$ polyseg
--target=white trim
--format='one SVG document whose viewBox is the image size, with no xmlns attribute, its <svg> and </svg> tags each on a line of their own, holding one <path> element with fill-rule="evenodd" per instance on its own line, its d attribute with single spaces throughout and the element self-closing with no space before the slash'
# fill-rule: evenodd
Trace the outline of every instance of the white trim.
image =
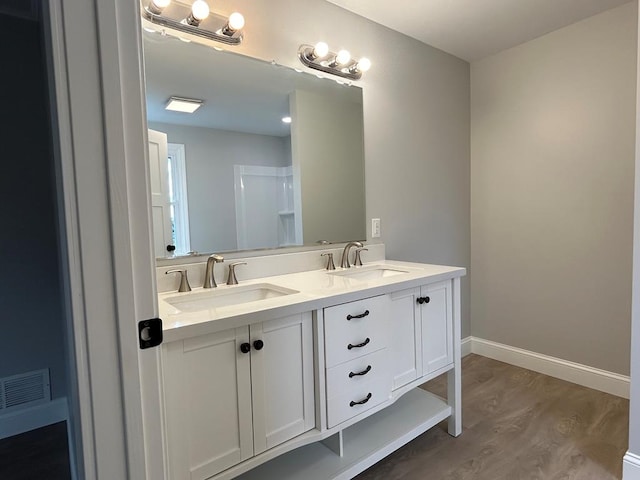
<svg viewBox="0 0 640 480">
<path fill-rule="evenodd" d="M 68 420 L 68 407 L 66 397 L 61 397 L 46 403 L 24 408 L 10 412 L 0 416 L 0 439 L 2 439 L 27 432 L 38 428 L 45 427 L 52 424 Z"/>
<path fill-rule="evenodd" d="M 510 346 L 474 337 L 471 337 L 471 352 L 483 356 L 524 368 L 567 381 L 625 398 L 629 398 L 630 378 L 626 376 L 576 363 Z"/>
<path fill-rule="evenodd" d="M 187 184 L 186 177 L 186 156 L 184 144 L 168 143 L 167 146 L 169 156 L 173 161 L 174 166 L 171 170 L 172 185 L 174 196 L 172 203 L 174 208 L 176 236 L 176 255 L 184 255 L 191 251 Z"/>
<path fill-rule="evenodd" d="M 472 353 L 472 337 L 468 336 L 461 340 L 461 357 L 464 357 Z"/>
<path fill-rule="evenodd" d="M 624 457 L 623 462 L 623 480 L 640 480 L 640 456 L 637 455 L 630 452 L 627 452 Z"/>
</svg>

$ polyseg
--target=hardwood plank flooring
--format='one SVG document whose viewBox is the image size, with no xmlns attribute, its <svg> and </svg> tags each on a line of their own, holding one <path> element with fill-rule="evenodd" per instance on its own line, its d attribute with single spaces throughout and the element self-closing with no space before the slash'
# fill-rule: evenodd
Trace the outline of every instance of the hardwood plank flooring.
<svg viewBox="0 0 640 480">
<path fill-rule="evenodd" d="M 456 439 L 448 435 L 445 422 L 425 433 L 358 476 L 357 480 L 500 480 L 605 480 L 622 478 L 622 458 L 627 449 L 629 404 L 627 400 L 473 354 L 463 358 L 463 434 Z M 439 377 L 421 387 L 446 397 L 446 377 Z"/>
<path fill-rule="evenodd" d="M 66 422 L 60 422 L 55 424 L 18 435 L 0 440 L 0 480 L 71 480 L 67 437 Z"/>
</svg>

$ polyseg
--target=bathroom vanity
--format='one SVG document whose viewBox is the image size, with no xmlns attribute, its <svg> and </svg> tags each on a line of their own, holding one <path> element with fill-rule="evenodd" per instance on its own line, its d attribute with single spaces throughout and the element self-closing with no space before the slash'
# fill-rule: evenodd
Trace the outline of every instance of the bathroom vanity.
<svg viewBox="0 0 640 480">
<path fill-rule="evenodd" d="M 457 437 L 461 432 L 460 344 L 460 277 L 466 273 L 463 268 L 380 260 L 361 267 L 331 271 L 321 269 L 241 280 L 239 285 L 208 289 L 196 288 L 184 294 L 169 290 L 159 294 L 160 315 L 164 323 L 164 342 L 161 347 L 165 444 L 165 452 L 170 478 L 177 479 L 349 479 L 443 420 L 449 419 L 449 433 Z M 448 373 L 448 396 L 446 400 L 416 387 L 442 373 Z M 203 264 L 192 264 L 190 270 L 204 269 Z"/>
</svg>

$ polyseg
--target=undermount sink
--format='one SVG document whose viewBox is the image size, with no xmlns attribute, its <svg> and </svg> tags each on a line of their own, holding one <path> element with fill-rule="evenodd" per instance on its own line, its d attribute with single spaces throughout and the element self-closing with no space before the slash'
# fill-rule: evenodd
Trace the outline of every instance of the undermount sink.
<svg viewBox="0 0 640 480">
<path fill-rule="evenodd" d="M 366 281 L 375 280 L 398 275 L 409 273 L 409 270 L 405 270 L 398 268 L 386 266 L 374 266 L 368 267 L 354 267 L 348 270 L 330 272 L 331 275 L 341 276 L 357 280 Z"/>
<path fill-rule="evenodd" d="M 192 312 L 256 302 L 268 299 L 299 293 L 298 291 L 270 284 L 254 284 L 256 285 L 236 286 L 229 287 L 223 286 L 218 288 L 168 297 L 163 299 L 169 304 L 182 312 Z"/>
</svg>

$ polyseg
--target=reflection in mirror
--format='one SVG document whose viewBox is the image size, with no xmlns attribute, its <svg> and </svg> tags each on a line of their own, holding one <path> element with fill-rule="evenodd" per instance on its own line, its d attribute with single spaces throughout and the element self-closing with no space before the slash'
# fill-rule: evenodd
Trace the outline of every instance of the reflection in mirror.
<svg viewBox="0 0 640 480">
<path fill-rule="evenodd" d="M 365 239 L 363 124 L 361 89 L 293 70 L 158 33 L 144 32 L 146 90 L 155 257 L 170 257 L 194 251 L 203 253 L 271 248 Z M 165 110 L 171 96 L 203 102 L 192 114 Z"/>
</svg>

